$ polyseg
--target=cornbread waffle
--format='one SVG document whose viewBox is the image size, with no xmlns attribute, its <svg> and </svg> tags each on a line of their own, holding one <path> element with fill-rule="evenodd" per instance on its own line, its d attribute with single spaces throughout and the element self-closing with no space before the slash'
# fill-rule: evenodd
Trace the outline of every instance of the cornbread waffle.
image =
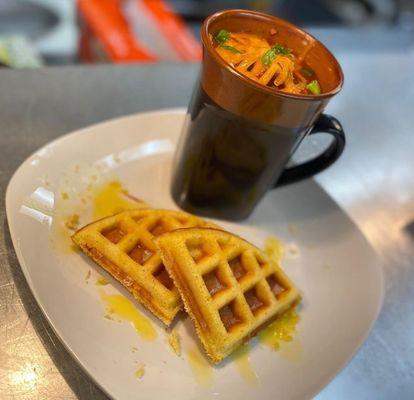
<svg viewBox="0 0 414 400">
<path fill-rule="evenodd" d="M 136 298 L 168 326 L 182 306 L 179 294 L 165 269 L 154 243 L 153 238 L 163 233 L 180 228 L 200 226 L 215 226 L 201 219 L 189 214 L 174 211 L 149 209 L 141 209 L 122 212 L 113 216 L 101 219 L 82 228 L 73 235 L 72 239 L 86 254 L 107 271 L 132 293 Z"/>
<path fill-rule="evenodd" d="M 264 253 L 246 241 L 227 232 L 216 229 L 190 228 L 162 234 L 154 240 L 160 251 L 162 260 L 180 293 L 186 310 L 194 321 L 196 329 L 208 355 L 214 363 L 218 363 L 245 341 L 256 334 L 260 328 L 298 302 L 300 297 L 299 292 L 277 264 L 270 261 Z"/>
</svg>

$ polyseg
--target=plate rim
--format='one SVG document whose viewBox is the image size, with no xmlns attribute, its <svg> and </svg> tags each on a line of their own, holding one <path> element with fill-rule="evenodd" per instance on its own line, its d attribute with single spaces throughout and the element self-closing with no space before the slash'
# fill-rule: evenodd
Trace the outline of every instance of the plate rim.
<svg viewBox="0 0 414 400">
<path fill-rule="evenodd" d="M 116 400 L 115 396 L 102 385 L 89 371 L 67 342 L 61 335 L 50 317 L 46 311 L 31 280 L 29 271 L 24 260 L 23 254 L 18 243 L 11 217 L 12 213 L 11 195 L 14 181 L 35 155 L 49 147 L 53 147 L 56 143 L 68 140 L 85 133 L 85 131 L 92 130 L 105 126 L 134 119 L 138 117 L 168 114 L 173 115 L 181 115 L 186 113 L 186 107 L 173 107 L 142 111 L 131 114 L 105 119 L 101 121 L 63 134 L 48 142 L 34 151 L 21 162 L 10 178 L 5 193 L 5 204 L 7 224 L 17 260 L 32 294 L 35 299 L 37 304 L 46 320 L 65 349 L 81 369 L 94 384 L 110 398 Z M 354 358 L 370 335 L 376 323 L 381 312 L 384 301 L 385 293 L 385 288 L 384 265 L 378 253 L 358 226 L 349 215 L 325 189 L 321 185 L 316 179 L 310 178 L 330 199 L 346 217 L 353 226 L 360 234 L 370 252 L 375 259 L 378 283 L 378 300 L 376 306 L 374 317 L 369 324 L 368 328 L 358 341 L 358 345 L 354 349 L 328 376 L 326 382 L 315 386 L 309 398 L 314 398 L 335 379 Z"/>
</svg>

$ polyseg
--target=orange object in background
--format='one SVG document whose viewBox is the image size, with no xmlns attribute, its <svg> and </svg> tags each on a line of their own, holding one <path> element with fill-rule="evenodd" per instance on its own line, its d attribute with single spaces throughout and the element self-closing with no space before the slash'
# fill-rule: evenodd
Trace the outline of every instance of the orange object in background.
<svg viewBox="0 0 414 400">
<path fill-rule="evenodd" d="M 134 0 L 138 2 L 141 1 L 148 9 L 152 14 L 157 25 L 160 31 L 169 42 L 172 47 L 183 61 L 197 61 L 201 60 L 201 45 L 194 37 L 187 27 L 184 21 L 176 14 L 172 10 L 165 1 L 155 0 Z"/>
<path fill-rule="evenodd" d="M 201 45 L 195 38 L 181 17 L 174 13 L 165 0 L 77 0 L 78 10 L 81 29 L 79 55 L 81 60 L 85 62 L 108 62 L 119 63 L 169 61 L 199 61 L 201 57 Z"/>
</svg>

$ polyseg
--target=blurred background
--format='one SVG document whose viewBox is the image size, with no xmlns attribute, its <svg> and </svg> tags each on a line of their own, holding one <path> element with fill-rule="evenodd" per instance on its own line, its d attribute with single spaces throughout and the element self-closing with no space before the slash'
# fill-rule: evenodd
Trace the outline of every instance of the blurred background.
<svg viewBox="0 0 414 400">
<path fill-rule="evenodd" d="M 196 61 L 200 59 L 199 31 L 201 23 L 205 17 L 216 11 L 227 8 L 242 8 L 264 11 L 296 23 L 311 32 L 334 51 L 403 51 L 414 44 L 414 0 L 408 0 L 0 0 L 0 63 L 1 67 L 22 68 L 56 65 L 94 63 L 134 63 L 175 61 L 182 62 Z"/>
</svg>

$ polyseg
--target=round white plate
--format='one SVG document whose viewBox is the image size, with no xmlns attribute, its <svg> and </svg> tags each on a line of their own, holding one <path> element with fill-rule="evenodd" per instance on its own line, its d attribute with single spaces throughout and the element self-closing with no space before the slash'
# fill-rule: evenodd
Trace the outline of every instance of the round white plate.
<svg viewBox="0 0 414 400">
<path fill-rule="evenodd" d="M 184 118 L 183 110 L 168 110 L 140 114 L 99 124 L 62 137 L 39 150 L 22 164 L 10 181 L 6 196 L 7 217 L 16 253 L 27 280 L 43 312 L 67 348 L 102 389 L 115 399 L 162 399 L 175 400 L 198 399 L 308 399 L 320 391 L 348 362 L 366 338 L 380 310 L 383 292 L 382 274 L 378 259 L 361 233 L 330 197 L 312 180 L 289 186 L 269 192 L 249 219 L 241 224 L 220 223 L 233 232 L 243 236 L 261 247 L 268 236 L 275 235 L 287 243 L 288 251 L 282 266 L 304 295 L 294 344 L 296 357 L 286 357 L 287 351 L 276 352 L 257 344 L 251 351 L 250 362 L 257 376 L 255 384 L 245 380 L 232 360 L 219 367 L 212 367 L 211 378 L 207 383 L 197 379 L 187 359 L 188 350 L 197 343 L 191 323 L 182 318 L 176 324 L 183 343 L 183 356 L 178 358 L 169 347 L 165 331 L 160 323 L 135 302 L 136 307 L 151 320 L 158 334 L 157 340 L 150 342 L 142 341 L 129 323 L 118 323 L 104 318 L 105 308 L 100 298 L 99 290 L 118 292 L 131 300 L 130 294 L 86 258 L 75 252 L 63 252 L 54 240 L 54 225 L 61 211 L 74 205 L 69 198 L 65 204 L 61 198 L 63 189 L 68 190 L 71 196 L 83 190 L 89 179 L 119 179 L 130 192 L 155 207 L 176 208 L 169 194 L 169 185 L 171 161 Z M 111 283 L 103 288 L 96 287 L 93 279 L 103 274 Z M 141 364 L 145 364 L 145 375 L 139 380 L 134 373 Z M 85 276 L 90 269 L 93 273 L 88 285 L 85 281 Z"/>
</svg>

